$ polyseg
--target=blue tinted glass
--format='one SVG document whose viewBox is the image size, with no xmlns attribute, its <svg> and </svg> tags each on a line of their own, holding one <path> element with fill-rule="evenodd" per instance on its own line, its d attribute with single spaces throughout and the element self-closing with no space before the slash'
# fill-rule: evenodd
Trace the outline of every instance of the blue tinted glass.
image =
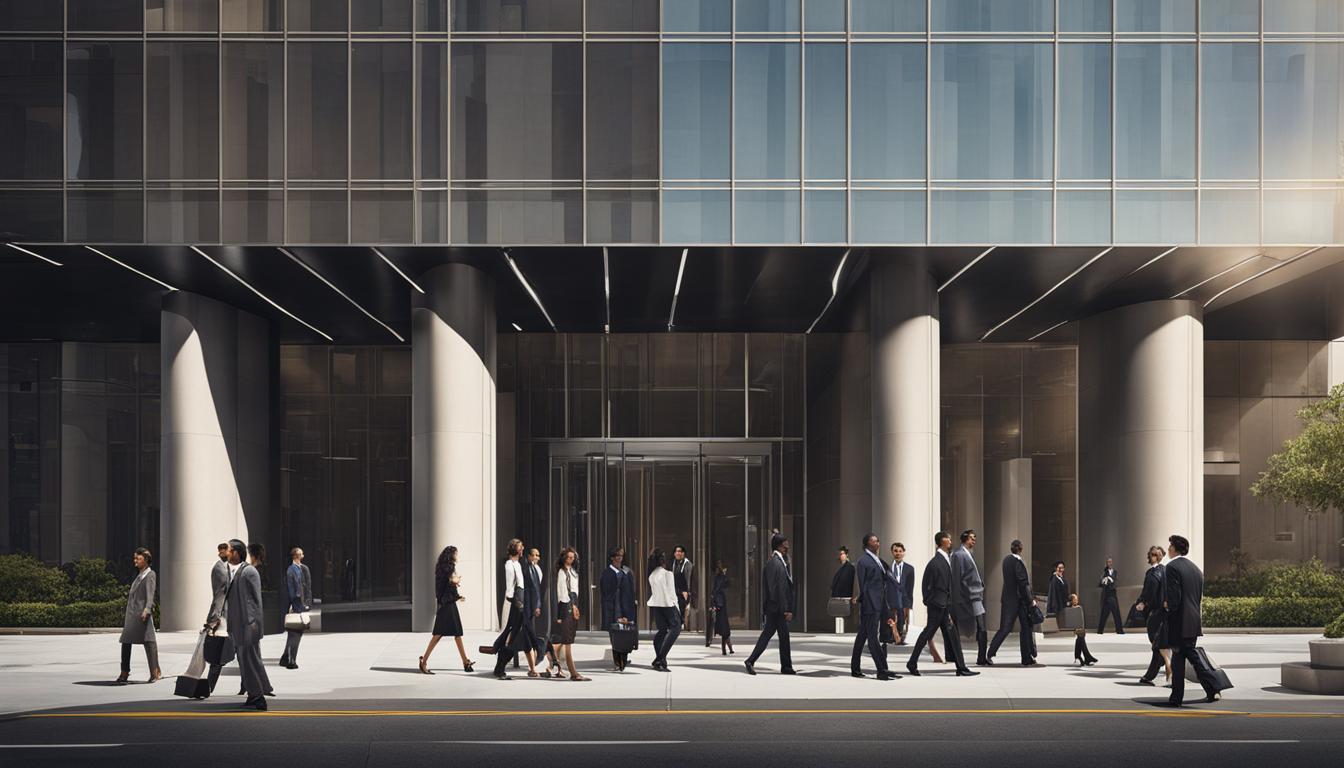
<svg viewBox="0 0 1344 768">
<path fill-rule="evenodd" d="M 1052 46 L 1048 44 L 990 43 L 935 44 L 932 57 L 931 110 L 932 176 L 939 179 L 1047 179 L 1052 177 L 1053 87 Z"/>
<path fill-rule="evenodd" d="M 734 128 L 736 175 L 737 179 L 798 179 L 800 160 L 800 47 L 793 43 L 745 43 L 737 45 Z"/>
<path fill-rule="evenodd" d="M 926 28 L 926 16 L 927 12 L 925 0 L 850 0 L 851 27 L 854 32 L 924 32 Z"/>
<path fill-rule="evenodd" d="M 1064 32 L 1110 32 L 1112 25 L 1112 0 L 1062 0 L 1059 4 L 1059 31 Z"/>
<path fill-rule="evenodd" d="M 845 28 L 845 0 L 808 0 L 805 9 L 805 30 L 813 32 L 843 32 Z"/>
<path fill-rule="evenodd" d="M 1111 174 L 1111 44 L 1059 44 L 1059 86 L 1058 151 L 1059 177 L 1067 179 L 1107 179 Z"/>
<path fill-rule="evenodd" d="M 931 4 L 931 22 L 933 32 L 1054 32 L 1054 0 L 943 0 Z"/>
<path fill-rule="evenodd" d="M 842 44 L 810 44 L 806 46 L 805 119 L 805 135 L 806 139 L 805 176 L 812 179 L 843 179 L 846 175 L 846 138 L 845 134 L 846 108 L 845 72 L 846 68 L 846 46 Z"/>
<path fill-rule="evenodd" d="M 1116 0 L 1116 32 L 1179 33 L 1195 32 L 1195 8 L 1196 0 Z"/>
<path fill-rule="evenodd" d="M 925 232 L 926 220 L 926 192 L 917 191 L 854 190 L 853 195 L 853 242 L 868 244 L 923 244 L 926 240 Z"/>
<path fill-rule="evenodd" d="M 1201 244 L 1228 245 L 1250 245 L 1259 244 L 1259 191 L 1253 190 L 1205 189 L 1200 194 L 1200 240 Z"/>
<path fill-rule="evenodd" d="M 1233 32 L 1258 33 L 1260 29 L 1260 10 L 1261 0 L 1202 0 L 1200 7 L 1200 26 L 1202 32 Z M 1277 5 L 1282 3 L 1272 0 L 1266 5 Z"/>
<path fill-rule="evenodd" d="M 1106 244 L 1111 242 L 1111 193 L 1107 190 L 1061 190 L 1057 193 L 1056 206 L 1056 242 L 1060 244 Z"/>
<path fill-rule="evenodd" d="M 852 172 L 855 179 L 923 179 L 925 175 L 925 45 L 882 43 L 878 44 L 854 44 L 851 49 L 851 112 Z"/>
<path fill-rule="evenodd" d="M 1207 44 L 1202 46 L 1201 83 L 1202 177 L 1214 179 L 1256 179 L 1259 174 L 1259 45 L 1255 43 Z"/>
<path fill-rule="evenodd" d="M 663 46 L 663 177 L 671 179 L 729 179 L 729 149 L 731 63 L 731 47 L 727 44 L 668 44 Z"/>
<path fill-rule="evenodd" d="M 800 23 L 800 0 L 737 0 L 736 25 L 739 32 L 751 32 L 798 31 Z"/>
<path fill-rule="evenodd" d="M 1051 192 L 1047 190 L 1007 191 L 961 191 L 939 190 L 932 193 L 932 243 L 997 244 L 1001 243 L 1042 244 L 1051 242 Z"/>
<path fill-rule="evenodd" d="M 1267 0 L 1264 4 L 1264 24 L 1266 32 L 1313 32 L 1336 33 L 1344 32 L 1344 4 L 1334 0 Z"/>
<path fill-rule="evenodd" d="M 800 195 L 798 190 L 739 190 L 736 194 L 736 242 L 749 244 L 796 243 L 800 238 Z"/>
<path fill-rule="evenodd" d="M 1265 243 L 1300 244 L 1312 244 L 1336 242 L 1340 240 L 1339 223 L 1341 206 L 1339 192 L 1334 190 L 1264 190 L 1264 239 Z"/>
<path fill-rule="evenodd" d="M 730 218 L 731 214 L 730 193 L 726 190 L 678 190 L 670 189 L 663 192 L 662 222 L 664 243 L 728 243 L 730 239 Z"/>
<path fill-rule="evenodd" d="M 1195 170 L 1195 47 L 1191 44 L 1151 44 L 1123 44 L 1117 47 L 1115 109 L 1116 177 L 1122 179 L 1158 180 L 1163 179 L 1193 179 Z"/>
<path fill-rule="evenodd" d="M 732 0 L 663 0 L 663 32 L 731 32 L 732 18 Z"/>
<path fill-rule="evenodd" d="M 846 192 L 842 190 L 809 190 L 804 193 L 805 205 L 804 240 L 809 243 L 840 243 L 846 241 Z"/>
<path fill-rule="evenodd" d="M 1195 192 L 1180 190 L 1116 190 L 1115 242 L 1138 244 L 1193 244 L 1195 240 Z"/>
<path fill-rule="evenodd" d="M 1344 43 L 1267 43 L 1264 47 L 1264 155 L 1265 178 L 1286 179 L 1331 179 L 1344 177 L 1344 165 L 1339 158 L 1340 146 L 1344 139 L 1344 101 L 1341 95 L 1344 84 Z"/>
</svg>

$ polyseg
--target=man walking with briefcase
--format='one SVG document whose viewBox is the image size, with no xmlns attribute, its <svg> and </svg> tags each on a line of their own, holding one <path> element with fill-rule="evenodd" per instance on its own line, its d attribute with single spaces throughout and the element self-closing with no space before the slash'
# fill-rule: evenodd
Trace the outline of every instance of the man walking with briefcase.
<svg viewBox="0 0 1344 768">
<path fill-rule="evenodd" d="M 1164 608 L 1166 612 L 1167 638 L 1172 654 L 1172 691 L 1168 704 L 1178 707 L 1182 705 L 1185 685 L 1185 667 L 1187 660 L 1192 664 L 1199 681 L 1206 694 L 1206 702 L 1214 702 L 1220 698 L 1218 681 L 1197 644 L 1198 637 L 1202 635 L 1201 610 L 1203 575 L 1200 569 L 1188 559 L 1189 543 L 1185 537 L 1174 535 L 1169 537 L 1171 558 L 1165 569 Z"/>
<path fill-rule="evenodd" d="M 287 570 L 285 581 L 287 611 L 284 621 L 287 637 L 285 648 L 279 660 L 281 666 L 292 670 L 297 669 L 297 652 L 303 632 L 308 628 L 308 612 L 311 608 L 312 600 L 311 574 L 309 568 L 302 563 L 304 556 L 303 549 L 294 546 L 290 552 L 292 562 Z"/>
</svg>

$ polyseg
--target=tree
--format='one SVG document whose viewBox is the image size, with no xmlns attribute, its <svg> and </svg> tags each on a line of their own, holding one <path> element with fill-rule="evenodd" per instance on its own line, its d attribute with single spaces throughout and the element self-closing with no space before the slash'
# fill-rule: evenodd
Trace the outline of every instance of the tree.
<svg viewBox="0 0 1344 768">
<path fill-rule="evenodd" d="M 1331 510 L 1344 511 L 1344 384 L 1333 386 L 1325 398 L 1303 407 L 1296 414 L 1303 424 L 1303 430 L 1298 436 L 1284 442 L 1282 450 L 1269 458 L 1267 468 L 1251 487 L 1252 494 L 1277 502 L 1298 505 L 1310 515 L 1325 514 Z"/>
</svg>

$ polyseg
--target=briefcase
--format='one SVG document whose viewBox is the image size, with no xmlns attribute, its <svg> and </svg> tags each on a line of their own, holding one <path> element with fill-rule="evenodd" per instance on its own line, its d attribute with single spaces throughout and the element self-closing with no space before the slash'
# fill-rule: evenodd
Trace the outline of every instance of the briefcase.
<svg viewBox="0 0 1344 768">
<path fill-rule="evenodd" d="M 634 623 L 623 624 L 614 623 L 609 626 L 609 633 L 613 652 L 622 653 L 630 653 L 638 648 L 638 630 Z"/>
<path fill-rule="evenodd" d="M 1204 648 L 1195 646 L 1194 652 L 1199 656 L 1203 663 L 1211 672 L 1215 683 L 1214 687 L 1216 691 L 1220 692 L 1234 687 L 1225 671 L 1210 660 Z M 1185 667 L 1185 676 L 1187 681 L 1198 683 L 1198 677 L 1193 664 L 1187 663 Z"/>
<path fill-rule="evenodd" d="M 1029 614 L 1030 620 L 1033 625 L 1043 625 L 1046 617 L 1038 605 L 1033 605 L 1029 610 Z"/>
<path fill-rule="evenodd" d="M 842 597 L 830 597 L 827 603 L 827 613 L 830 618 L 846 618 L 851 615 L 853 607 L 850 598 Z"/>
<path fill-rule="evenodd" d="M 287 631 L 306 631 L 309 627 L 311 623 L 311 618 L 309 613 L 305 611 L 301 613 L 287 613 L 284 618 L 284 629 Z"/>
<path fill-rule="evenodd" d="M 227 636 L 220 634 L 209 634 L 205 637 L 203 655 L 206 662 L 213 665 L 221 665 L 224 648 L 227 641 Z"/>
</svg>

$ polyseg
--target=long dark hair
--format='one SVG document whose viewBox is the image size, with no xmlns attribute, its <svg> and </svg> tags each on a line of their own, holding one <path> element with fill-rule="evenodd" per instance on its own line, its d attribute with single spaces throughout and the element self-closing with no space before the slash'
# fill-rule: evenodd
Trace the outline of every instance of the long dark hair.
<svg viewBox="0 0 1344 768">
<path fill-rule="evenodd" d="M 564 547 L 561 551 L 555 565 L 555 571 L 559 572 L 565 569 L 567 556 L 571 553 L 573 553 L 575 557 L 575 563 L 577 566 L 578 560 L 577 551 L 571 547 Z"/>
<path fill-rule="evenodd" d="M 435 568 L 435 578 L 450 579 L 455 571 L 455 558 L 458 548 L 452 545 L 448 545 L 442 550 L 437 560 Z"/>
<path fill-rule="evenodd" d="M 659 567 L 665 567 L 666 559 L 665 553 L 661 548 L 655 547 L 649 554 L 647 562 L 647 575 L 650 574 Z"/>
</svg>

